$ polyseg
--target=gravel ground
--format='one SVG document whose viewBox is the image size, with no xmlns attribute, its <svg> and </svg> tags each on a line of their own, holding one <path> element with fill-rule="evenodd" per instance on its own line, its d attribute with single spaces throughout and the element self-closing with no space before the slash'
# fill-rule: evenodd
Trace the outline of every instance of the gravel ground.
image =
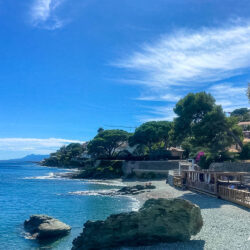
<svg viewBox="0 0 250 250">
<path fill-rule="evenodd" d="M 167 244 L 162 244 L 155 246 L 144 247 L 122 248 L 122 250 L 164 250 L 168 249 L 173 250 L 191 249 L 194 250 L 198 249 L 229 250 L 233 250 L 237 249 L 244 250 L 250 250 L 250 209 L 244 208 L 235 204 L 219 199 L 205 195 L 188 191 L 184 191 L 178 190 L 170 186 L 163 181 L 152 181 L 152 184 L 156 186 L 157 189 L 135 196 L 140 202 L 141 206 L 148 198 L 181 198 L 186 199 L 200 206 L 204 222 L 204 225 L 201 231 L 188 242 L 182 242 Z M 126 182 L 125 184 L 130 185 L 143 184 L 143 182 Z"/>
</svg>

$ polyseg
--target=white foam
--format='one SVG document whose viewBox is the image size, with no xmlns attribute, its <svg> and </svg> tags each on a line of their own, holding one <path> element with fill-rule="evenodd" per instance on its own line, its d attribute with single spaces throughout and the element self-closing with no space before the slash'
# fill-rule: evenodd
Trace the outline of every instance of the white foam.
<svg viewBox="0 0 250 250">
<path fill-rule="evenodd" d="M 98 196 L 103 195 L 112 196 L 116 195 L 117 189 L 110 189 L 108 190 L 98 190 L 82 191 L 78 191 L 70 192 L 67 194 L 73 195 L 90 196 Z"/>
<path fill-rule="evenodd" d="M 39 180 L 48 179 L 62 179 L 61 174 L 57 173 L 50 172 L 48 175 L 42 176 L 28 177 L 22 178 L 25 179 L 41 179 Z"/>
<path fill-rule="evenodd" d="M 110 186 L 120 186 L 118 187 L 126 186 L 125 184 L 120 181 L 108 180 L 104 181 L 106 180 L 96 180 L 92 179 L 94 180 L 84 180 L 86 183 L 91 184 L 105 185 Z"/>
<path fill-rule="evenodd" d="M 36 235 L 35 234 L 33 235 L 29 234 L 31 233 L 26 232 L 25 231 L 24 236 L 25 239 L 34 240 L 36 239 Z"/>
<path fill-rule="evenodd" d="M 132 211 L 138 211 L 140 207 L 140 203 L 139 200 L 134 197 L 130 197 L 132 196 L 128 197 L 133 201 L 132 207 Z"/>
</svg>

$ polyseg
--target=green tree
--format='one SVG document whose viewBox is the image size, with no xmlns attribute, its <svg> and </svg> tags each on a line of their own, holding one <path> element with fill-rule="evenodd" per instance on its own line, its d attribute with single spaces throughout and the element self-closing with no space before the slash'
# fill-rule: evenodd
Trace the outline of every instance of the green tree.
<svg viewBox="0 0 250 250">
<path fill-rule="evenodd" d="M 174 111 L 177 115 L 178 116 L 174 121 L 174 136 L 177 141 L 179 143 L 183 141 L 183 139 L 193 135 L 192 130 L 193 125 L 198 123 L 202 120 L 206 113 L 207 113 L 212 110 L 215 106 L 215 100 L 211 95 L 204 92 L 200 92 L 195 94 L 191 93 L 186 96 L 180 100 L 179 100 L 174 109 Z"/>
<path fill-rule="evenodd" d="M 165 121 L 159 121 L 157 122 L 158 130 L 159 141 L 163 141 L 164 145 L 165 148 L 169 147 L 171 143 L 170 138 L 170 132 L 173 127 L 173 122 Z"/>
<path fill-rule="evenodd" d="M 186 138 L 181 144 L 181 146 L 184 151 L 184 158 L 188 158 L 192 150 L 193 146 L 189 138 Z"/>
<path fill-rule="evenodd" d="M 204 148 L 212 152 L 216 152 L 223 151 L 235 142 L 242 148 L 242 133 L 241 129 L 237 125 L 237 119 L 232 118 L 227 118 L 224 113 L 221 107 L 215 104 L 215 99 L 211 95 L 204 92 L 200 92 L 195 94 L 191 93 L 179 101 L 173 111 L 178 115 L 174 122 L 174 128 L 175 136 L 178 142 L 180 143 L 186 140 L 192 143 L 193 147 L 197 147 Z"/>
<path fill-rule="evenodd" d="M 242 147 L 242 133 L 241 129 L 237 125 L 237 119 L 231 118 L 227 118 L 222 110 L 221 106 L 215 106 L 212 111 L 208 112 L 199 123 L 197 123 L 192 127 L 194 138 L 194 144 L 197 146 L 209 148 L 211 153 L 215 153 L 225 151 L 226 148 L 230 146 L 236 142 Z"/>
<path fill-rule="evenodd" d="M 250 143 L 246 143 L 243 147 L 241 154 L 240 153 L 240 158 L 244 160 L 249 160 L 250 158 Z"/>
<path fill-rule="evenodd" d="M 112 158 L 116 156 L 117 152 L 116 150 L 123 144 L 128 140 L 130 134 L 127 132 L 123 130 L 113 129 L 115 130 L 105 130 L 100 132 L 95 136 L 93 140 L 90 141 L 87 147 L 88 147 L 88 153 L 96 157 L 101 157 Z"/>
<path fill-rule="evenodd" d="M 239 109 L 235 109 L 231 114 L 231 116 L 236 117 L 237 117 L 239 121 L 249 121 L 250 119 L 250 110 L 247 108 L 241 108 Z"/>
<path fill-rule="evenodd" d="M 68 166 L 76 164 L 76 162 L 74 162 L 74 159 L 76 159 L 84 152 L 84 148 L 82 144 L 78 143 L 72 143 L 66 146 L 63 146 L 58 150 L 54 153 L 51 153 L 49 158 L 45 159 L 43 164 L 45 165 L 52 166 Z"/>
<path fill-rule="evenodd" d="M 165 147 L 169 146 L 169 134 L 172 128 L 172 123 L 167 121 L 151 121 L 143 124 L 135 130 L 135 132 L 131 138 L 130 139 L 130 145 L 132 146 L 138 144 L 147 146 L 150 152 L 152 151 L 152 148 L 154 144 L 158 143 L 163 142 L 164 146 Z"/>
<path fill-rule="evenodd" d="M 99 133 L 104 132 L 104 130 L 101 126 L 97 131 Z"/>
</svg>

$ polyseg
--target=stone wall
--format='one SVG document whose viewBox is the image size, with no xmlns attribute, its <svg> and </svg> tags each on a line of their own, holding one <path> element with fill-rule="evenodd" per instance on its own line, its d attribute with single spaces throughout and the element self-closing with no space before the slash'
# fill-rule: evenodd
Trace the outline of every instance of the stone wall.
<svg viewBox="0 0 250 250">
<path fill-rule="evenodd" d="M 162 171 L 166 171 L 176 169 L 178 169 L 179 165 L 179 161 L 126 161 L 128 162 L 124 162 L 123 165 L 122 169 L 124 174 L 127 175 L 132 173 L 134 169 L 135 170 L 145 170 L 152 172 Z"/>
<path fill-rule="evenodd" d="M 209 169 L 214 171 L 237 172 L 250 172 L 250 163 L 232 162 L 224 162 L 222 163 L 212 163 L 209 168 Z"/>
</svg>

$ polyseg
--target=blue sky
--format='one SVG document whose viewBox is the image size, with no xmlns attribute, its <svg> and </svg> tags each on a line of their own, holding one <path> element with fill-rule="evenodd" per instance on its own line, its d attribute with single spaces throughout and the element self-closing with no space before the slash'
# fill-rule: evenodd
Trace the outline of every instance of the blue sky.
<svg viewBox="0 0 250 250">
<path fill-rule="evenodd" d="M 0 0 L 0 112 L 1 116 L 0 129 L 0 159 L 4 159 L 23 156 L 32 153 L 48 153 L 65 144 L 75 141 L 86 141 L 94 136 L 98 127 L 110 128 L 118 126 L 130 127 L 129 131 L 143 122 L 150 120 L 172 120 L 174 116 L 172 109 L 177 100 L 190 92 L 207 91 L 213 94 L 217 101 L 227 111 L 242 107 L 249 107 L 245 93 L 247 84 L 250 80 L 250 20 L 249 15 L 250 3 L 246 0 L 237 1 L 233 0 L 104 0 L 28 0 L 24 1 L 10 0 L 6 1 Z"/>
</svg>

